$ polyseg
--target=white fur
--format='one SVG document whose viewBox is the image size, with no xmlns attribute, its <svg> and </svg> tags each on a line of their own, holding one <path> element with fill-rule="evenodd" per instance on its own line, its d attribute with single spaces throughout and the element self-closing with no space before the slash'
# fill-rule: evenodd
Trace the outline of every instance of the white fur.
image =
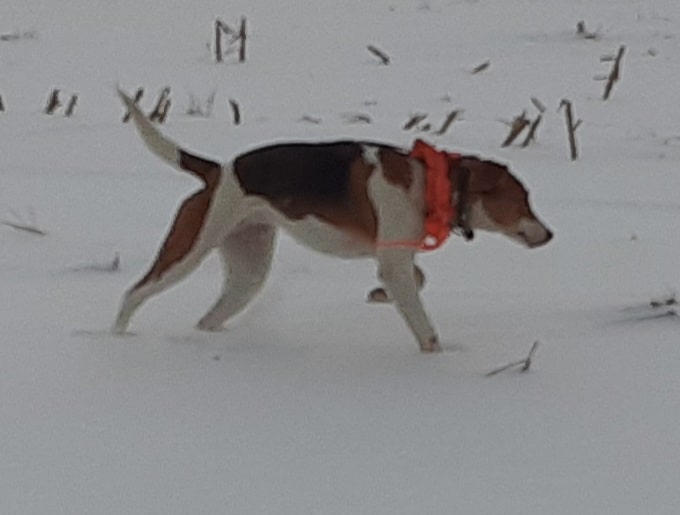
<svg viewBox="0 0 680 515">
<path fill-rule="evenodd" d="M 136 127 L 140 135 L 147 146 L 152 152 L 165 161 L 176 167 L 179 161 L 180 151 L 179 147 L 173 142 L 158 131 L 142 112 L 133 100 L 120 90 L 117 91 L 119 95 L 131 114 Z"/>
<path fill-rule="evenodd" d="M 209 209 L 196 241 L 188 253 L 157 280 L 139 286 L 135 286 L 126 292 L 113 329 L 114 332 L 120 334 L 126 331 L 132 316 L 145 300 L 177 283 L 194 270 L 215 246 L 217 242 L 224 240 L 234 226 L 238 224 L 240 211 L 239 207 L 243 199 L 243 195 L 231 172 L 221 175 L 214 199 Z"/>
<path fill-rule="evenodd" d="M 252 224 L 245 222 L 228 235 L 218 249 L 221 256 L 224 269 L 224 279 L 221 293 L 219 298 L 209 311 L 204 315 L 197 325 L 200 330 L 219 330 L 227 320 L 240 312 L 261 289 L 268 275 L 273 257 L 276 228 L 269 225 L 256 223 Z"/>
<path fill-rule="evenodd" d="M 375 255 L 375 247 L 373 243 L 345 231 L 341 230 L 314 216 L 308 216 L 300 220 L 292 221 L 283 217 L 280 224 L 288 233 L 305 246 L 318 252 L 343 258 L 359 258 Z"/>
<path fill-rule="evenodd" d="M 436 351 L 440 350 L 436 333 L 423 307 L 419 294 L 419 285 L 414 270 L 414 258 L 417 248 L 391 244 L 395 242 L 420 241 L 423 233 L 422 184 L 414 181 L 410 190 L 406 191 L 401 185 L 392 184 L 386 179 L 378 162 L 375 170 L 368 183 L 368 194 L 375 207 L 378 221 L 378 241 L 376 254 L 379 266 L 379 275 L 385 286 L 387 297 L 394 301 L 397 308 L 416 338 L 422 351 Z M 422 174 L 412 174 L 417 177 Z"/>
</svg>

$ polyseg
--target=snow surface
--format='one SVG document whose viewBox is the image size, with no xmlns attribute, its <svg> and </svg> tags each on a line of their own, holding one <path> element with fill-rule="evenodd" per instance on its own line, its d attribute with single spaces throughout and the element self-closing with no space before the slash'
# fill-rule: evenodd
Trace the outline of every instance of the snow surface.
<svg viewBox="0 0 680 515">
<path fill-rule="evenodd" d="M 673 295 L 678 283 L 680 160 L 680 3 L 675 0 L 317 0 L 257 1 L 3 0 L 0 4 L 0 34 L 29 32 L 17 41 L 0 41 L 0 92 L 8 110 L 0 115 L 0 219 L 35 221 L 47 237 L 0 227 L 0 514 L 48 514 L 675 514 L 680 512 L 680 319 L 649 306 L 650 300 Z M 122 292 L 146 270 L 179 203 L 197 184 L 167 167 L 145 149 L 131 126 L 122 124 L 115 84 L 130 90 L 146 86 L 145 109 L 163 86 L 172 86 L 173 107 L 165 131 L 189 148 L 224 160 L 267 141 L 298 139 L 370 138 L 408 146 L 417 134 L 449 149 L 473 152 L 508 163 L 529 187 L 536 210 L 556 231 L 556 239 L 541 250 L 527 251 L 499 237 L 480 234 L 471 245 L 455 237 L 442 251 L 420 258 L 430 278 L 423 298 L 448 350 L 440 355 L 422 356 L 393 308 L 365 305 L 364 296 L 376 283 L 373 262 L 337 260 L 314 254 L 282 235 L 270 282 L 257 302 L 222 334 L 205 334 L 191 329 L 219 292 L 219 261 L 212 256 L 187 281 L 145 305 L 133 320 L 134 337 L 116 338 L 108 333 Z M 208 46 L 216 16 L 234 25 L 242 13 L 249 17 L 248 62 L 213 64 Z M 533 117 L 532 95 L 548 106 L 536 145 L 500 149 L 508 127 L 500 123 L 525 109 Z M 435 125 L 453 108 L 464 108 L 464 117 L 443 136 L 401 130 L 410 113 L 427 112 Z M 610 71 L 599 56 L 615 53 L 620 43 L 627 45 L 622 77 L 608 103 L 600 99 L 604 86 L 592 78 Z M 556 110 L 562 97 L 574 102 L 582 159 L 569 161 L 563 115 Z M 41 114 L 50 89 L 80 96 L 73 118 Z M 541 344 L 529 373 L 508 371 L 489 378 L 484 374 L 500 364 L 522 358 L 537 339 Z M 208 119 L 185 116 L 191 94 L 204 99 L 215 90 L 215 113 Z M 233 127 L 227 99 L 241 103 L 244 125 Z M 384 67 L 365 48 L 372 43 L 388 53 L 393 63 Z M 600 36 L 595 40 L 578 39 L 574 30 L 579 19 Z M 348 124 L 348 114 L 369 114 L 371 124 Z M 488 59 L 489 69 L 473 76 L 469 70 Z M 106 271 L 118 252 L 120 270 Z M 304 115 L 322 120 L 318 125 L 299 121 Z"/>
</svg>

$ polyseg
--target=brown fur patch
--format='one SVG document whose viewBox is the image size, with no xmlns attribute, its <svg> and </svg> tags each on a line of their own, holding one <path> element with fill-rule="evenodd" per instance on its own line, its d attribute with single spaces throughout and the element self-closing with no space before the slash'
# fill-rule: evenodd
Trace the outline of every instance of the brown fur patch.
<svg viewBox="0 0 680 515">
<path fill-rule="evenodd" d="M 380 159 L 384 177 L 392 184 L 401 186 L 406 190 L 410 189 L 413 182 L 413 172 L 408 157 L 390 148 L 382 148 L 380 151 Z"/>
<path fill-rule="evenodd" d="M 213 187 L 216 183 L 218 181 L 221 170 L 219 163 L 191 154 L 185 151 L 180 151 L 179 162 L 180 167 L 198 178 L 208 186 Z"/>
<path fill-rule="evenodd" d="M 350 172 L 350 205 L 348 206 L 352 216 L 354 226 L 363 236 L 372 241 L 375 241 L 377 237 L 377 220 L 375 210 L 368 194 L 368 181 L 374 169 L 374 167 L 366 163 L 363 158 L 359 158 L 352 164 Z"/>
<path fill-rule="evenodd" d="M 310 215 L 314 216 L 338 228 L 350 232 L 363 239 L 375 241 L 377 234 L 377 219 L 370 199 L 368 195 L 368 182 L 374 167 L 364 162 L 363 158 L 359 157 L 350 164 L 348 175 L 348 190 L 344 196 L 334 202 L 330 202 L 326 199 L 309 197 L 296 199 L 290 198 L 285 201 L 279 200 L 272 202 L 273 206 L 288 218 L 294 220 L 298 220 Z"/>
<path fill-rule="evenodd" d="M 178 211 L 172 226 L 150 270 L 135 286 L 135 289 L 147 283 L 158 279 L 186 256 L 191 251 L 197 240 L 206 218 L 217 184 L 216 179 L 212 184 L 194 194 L 183 202 Z"/>
<path fill-rule="evenodd" d="M 337 142 L 318 144 L 299 143 L 275 145 L 255 150 L 239 156 L 234 163 L 235 175 L 246 194 L 260 197 L 290 220 L 299 220 L 311 215 L 365 239 L 375 240 L 377 232 L 376 216 L 367 191 L 367 182 L 374 168 L 363 160 L 363 145 L 356 142 Z"/>
<path fill-rule="evenodd" d="M 505 227 L 512 227 L 522 218 L 537 220 L 530 207 L 527 190 L 509 171 L 507 167 L 493 162 L 465 156 L 461 164 L 470 170 L 470 203 L 481 201 L 485 211 L 496 223 Z"/>
<path fill-rule="evenodd" d="M 459 167 L 464 167 L 470 169 L 470 181 L 469 185 L 470 193 L 474 194 L 488 191 L 495 188 L 503 175 L 508 173 L 506 168 L 496 163 L 488 161 L 481 160 L 477 158 L 465 156 L 461 159 Z M 455 184 L 457 181 L 451 181 Z"/>
</svg>

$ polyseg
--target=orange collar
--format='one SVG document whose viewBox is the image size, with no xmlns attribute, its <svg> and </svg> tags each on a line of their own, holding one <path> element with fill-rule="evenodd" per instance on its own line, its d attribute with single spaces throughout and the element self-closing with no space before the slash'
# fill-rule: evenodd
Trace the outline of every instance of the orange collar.
<svg viewBox="0 0 680 515">
<path fill-rule="evenodd" d="M 438 249 L 448 238 L 452 229 L 452 222 L 456 215 L 456 211 L 452 204 L 451 193 L 452 189 L 449 171 L 453 163 L 461 159 L 460 154 L 453 154 L 438 150 L 418 138 L 414 144 L 410 156 L 423 162 L 425 166 L 425 209 L 424 236 L 419 245 L 420 250 L 430 251 Z"/>
</svg>

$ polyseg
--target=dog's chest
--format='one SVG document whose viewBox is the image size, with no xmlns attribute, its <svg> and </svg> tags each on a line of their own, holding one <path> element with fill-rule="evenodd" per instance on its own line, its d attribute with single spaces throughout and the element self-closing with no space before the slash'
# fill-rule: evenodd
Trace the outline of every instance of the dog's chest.
<svg viewBox="0 0 680 515">
<path fill-rule="evenodd" d="M 358 258 L 372 255 L 376 252 L 374 243 L 367 239 L 346 229 L 340 228 L 315 216 L 311 215 L 297 220 L 286 219 L 278 224 L 300 243 L 314 250 L 322 253 L 345 258 Z"/>
</svg>

